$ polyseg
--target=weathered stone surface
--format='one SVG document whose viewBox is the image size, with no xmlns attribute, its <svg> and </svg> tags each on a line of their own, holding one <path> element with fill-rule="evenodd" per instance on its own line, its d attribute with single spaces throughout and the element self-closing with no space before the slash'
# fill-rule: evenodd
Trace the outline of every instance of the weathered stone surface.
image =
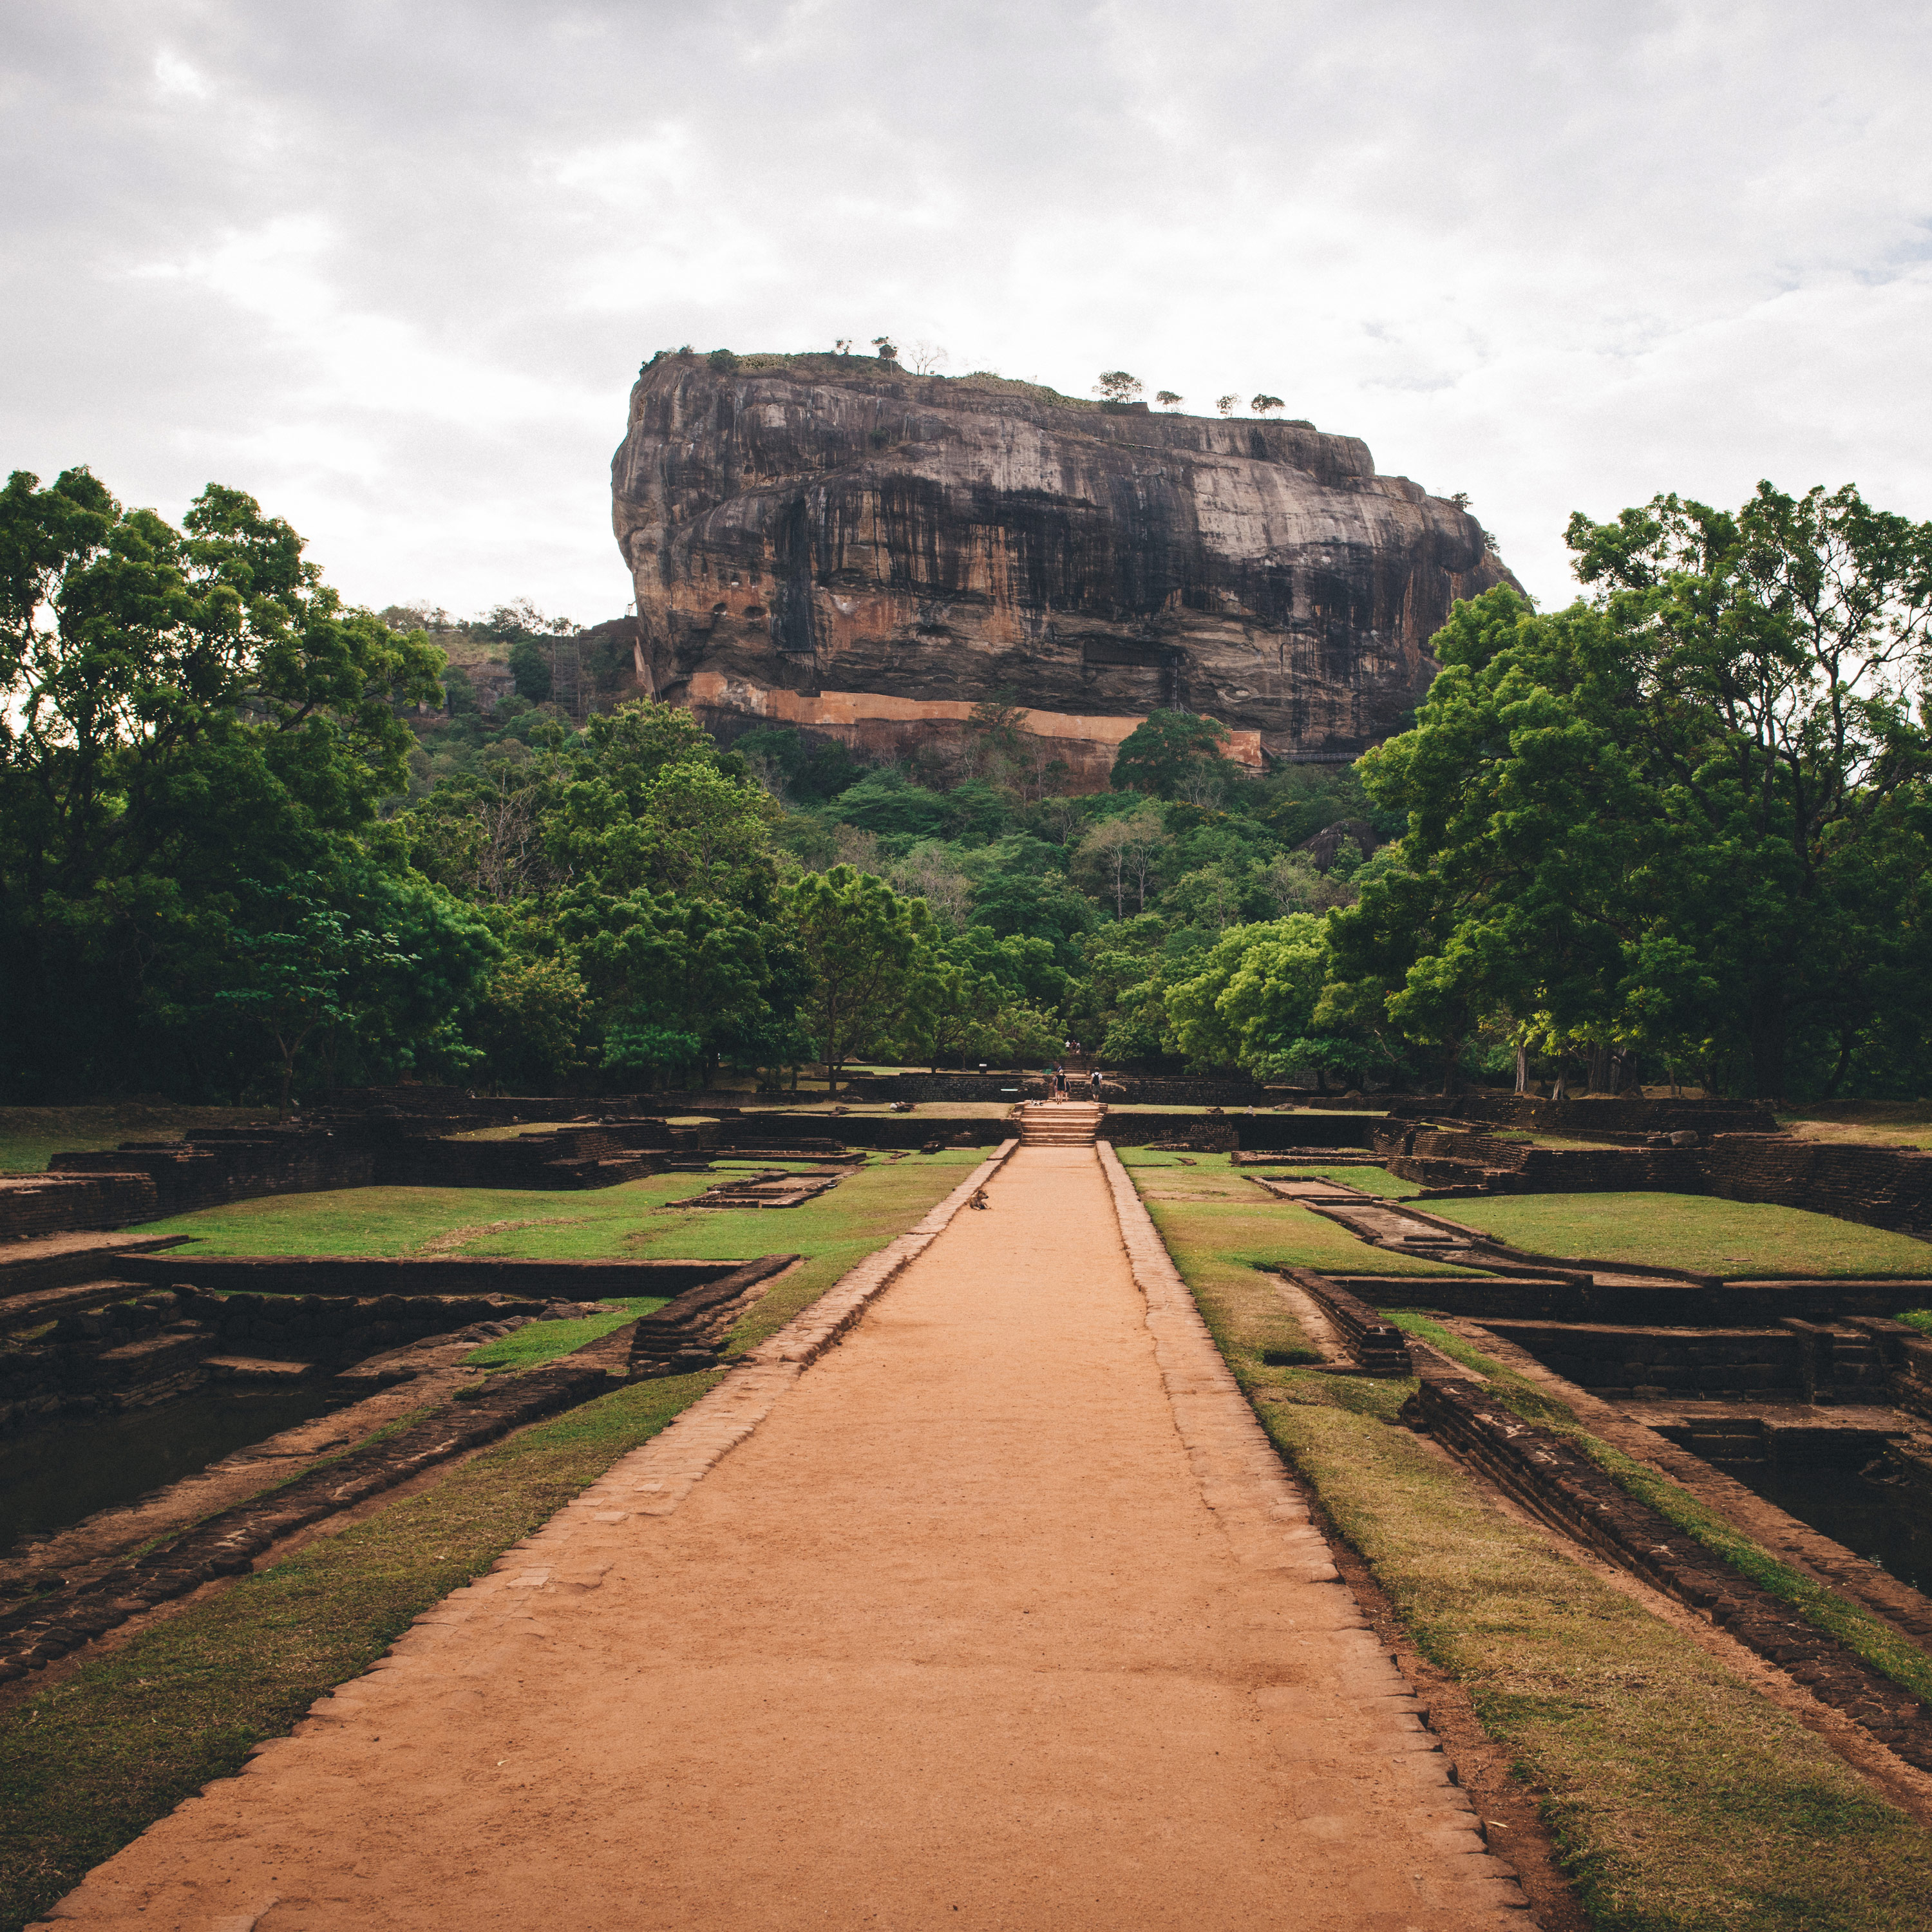
<svg viewBox="0 0 1932 1932">
<path fill-rule="evenodd" d="M 754 358 L 728 372 L 695 357 L 664 356 L 640 376 L 614 468 L 614 527 L 637 586 L 639 674 L 659 696 L 687 704 L 726 736 L 756 721 L 800 724 L 878 752 L 958 741 L 972 705 L 1004 692 L 1029 711 L 1028 728 L 1088 782 L 1104 779 L 1114 747 L 1150 710 L 1178 706 L 1216 716 L 1236 734 L 1231 752 L 1241 759 L 1346 760 L 1394 730 L 1437 668 L 1424 647 L 1455 600 L 1511 579 L 1473 517 L 1405 478 L 1378 476 L 1363 442 L 1300 424 L 1107 410 L 994 379 L 920 377 L 868 359 L 819 356 Z"/>
</svg>

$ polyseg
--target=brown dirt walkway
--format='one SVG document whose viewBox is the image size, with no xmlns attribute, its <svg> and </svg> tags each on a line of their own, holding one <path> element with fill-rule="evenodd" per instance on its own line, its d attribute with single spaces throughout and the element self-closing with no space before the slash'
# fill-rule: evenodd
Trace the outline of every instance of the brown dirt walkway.
<svg viewBox="0 0 1932 1932">
<path fill-rule="evenodd" d="M 99 1870 L 62 1910 L 104 1932 L 383 1932 L 436 1928 L 1010 1928 L 1010 1932 L 1438 1931 L 1526 1924 L 1519 1893 L 1483 1847 L 1397 1674 L 1364 1624 L 1181 1293 L 1137 1288 L 1102 1162 L 1083 1148 L 1021 1150 L 989 1186 L 990 1210 L 962 1212 L 836 1350 L 787 1386 L 762 1423 L 688 1492 L 651 1472 L 734 1424 L 729 1402 L 703 1409 L 626 1461 L 493 1576 L 457 1596 L 244 1776 L 211 1786 Z M 1142 1286 L 1163 1267 L 1132 1205 L 1128 1228 Z"/>
</svg>

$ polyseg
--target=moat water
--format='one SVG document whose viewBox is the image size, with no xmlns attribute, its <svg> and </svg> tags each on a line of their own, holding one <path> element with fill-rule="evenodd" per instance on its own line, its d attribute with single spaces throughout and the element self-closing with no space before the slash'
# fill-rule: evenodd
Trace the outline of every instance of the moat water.
<svg viewBox="0 0 1932 1932">
<path fill-rule="evenodd" d="M 1914 1485 L 1877 1480 L 1852 1466 L 1802 1464 L 1736 1474 L 1754 1491 L 1811 1528 L 1919 1590 L 1932 1592 L 1932 1498 Z M 1882 1473 L 1886 1466 L 1882 1460 L 1875 1467 Z"/>
<path fill-rule="evenodd" d="M 0 1440 L 0 1553 L 11 1550 L 22 1538 L 62 1529 L 104 1508 L 128 1504 L 155 1490 L 193 1475 L 225 1456 L 339 1406 L 343 1397 L 317 1389 L 250 1392 L 203 1390 L 146 1408 L 62 1421 L 23 1436 Z"/>
</svg>

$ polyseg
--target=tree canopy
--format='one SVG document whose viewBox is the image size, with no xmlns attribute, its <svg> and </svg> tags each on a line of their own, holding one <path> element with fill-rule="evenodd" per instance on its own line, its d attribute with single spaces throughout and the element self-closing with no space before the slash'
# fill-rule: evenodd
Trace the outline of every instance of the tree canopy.
<svg viewBox="0 0 1932 1932">
<path fill-rule="evenodd" d="M 1377 878 L 1333 923 L 1340 979 L 1380 992 L 1390 1022 L 1450 1056 L 1485 1019 L 1498 1019 L 1550 1052 L 1642 1054 L 1700 1072 L 1708 1084 L 1775 1096 L 1797 1082 L 1835 1089 L 1864 1054 L 1872 1071 L 1905 1045 L 1920 1066 L 1932 1010 L 1924 910 L 1932 751 L 1924 710 L 1932 601 L 1932 527 L 1874 512 L 1850 489 L 1793 499 L 1765 486 L 1736 514 L 1666 496 L 1605 525 L 1573 519 L 1568 537 L 1591 598 L 1541 616 L 1504 587 L 1458 608 L 1432 647 L 1444 664 L 1414 728 L 1364 759 L 1364 783 L 1378 803 L 1407 814 L 1401 866 Z"/>
<path fill-rule="evenodd" d="M 930 1064 L 1034 1060 L 1074 1034 L 1115 1062 L 1349 1085 L 1523 1077 L 1606 1084 L 1678 1076 L 1724 1093 L 1920 1094 L 1932 1078 L 1927 858 L 1932 848 L 1932 532 L 1842 490 L 1788 496 L 1765 486 L 1735 513 L 1669 496 L 1569 530 L 1583 596 L 1543 614 L 1505 586 L 1457 605 L 1430 647 L 1443 668 L 1408 728 L 1349 767 L 1240 766 L 1214 718 L 1156 711 L 1120 745 L 1107 790 L 1071 791 L 1011 692 L 976 706 L 957 740 L 874 763 L 832 735 L 767 725 L 722 745 L 688 712 L 634 692 L 629 651 L 516 599 L 461 625 L 440 609 L 353 610 L 325 583 L 297 534 L 240 491 L 211 484 L 176 527 L 75 470 L 48 485 L 16 473 L 0 496 L 0 950 L 10 1025 L 0 1036 L 0 1092 L 14 1101 L 139 1093 L 291 1099 L 330 1086 L 421 1075 L 544 1090 L 686 1084 L 730 1066 L 770 1084 L 878 1055 Z M 512 690 L 520 648 L 544 665 L 568 640 L 570 704 Z"/>
</svg>

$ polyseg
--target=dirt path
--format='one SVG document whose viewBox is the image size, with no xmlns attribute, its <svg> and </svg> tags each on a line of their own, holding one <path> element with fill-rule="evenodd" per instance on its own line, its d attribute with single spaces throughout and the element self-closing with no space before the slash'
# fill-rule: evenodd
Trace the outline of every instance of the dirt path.
<svg viewBox="0 0 1932 1932">
<path fill-rule="evenodd" d="M 490 1577 L 456 1597 L 242 1778 L 212 1786 L 97 1872 L 63 1909 L 71 1922 L 156 1932 L 372 1932 L 421 1928 L 802 1928 L 979 1927 L 1072 1932 L 1294 1927 L 1296 1932 L 1431 1932 L 1526 1924 L 1519 1892 L 1483 1850 L 1464 1802 L 1192 1313 L 1131 1202 L 1132 1271 L 1106 1174 L 1092 1149 L 1022 1149 L 989 1186 L 990 1211 L 962 1211 L 835 1352 L 786 1387 L 762 1423 L 687 1493 L 663 1472 L 746 1426 L 718 1398 L 624 1462 Z"/>
</svg>

